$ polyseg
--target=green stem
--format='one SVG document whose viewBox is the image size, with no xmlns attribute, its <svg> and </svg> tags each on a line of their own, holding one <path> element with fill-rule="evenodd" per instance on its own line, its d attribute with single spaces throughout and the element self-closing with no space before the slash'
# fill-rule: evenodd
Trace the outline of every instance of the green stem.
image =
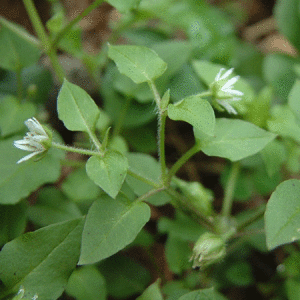
<svg viewBox="0 0 300 300">
<path fill-rule="evenodd" d="M 80 21 L 92 11 L 100 5 L 105 0 L 96 0 L 89 6 L 80 14 L 72 20 L 58 33 L 53 41 L 52 46 L 56 47 L 63 36 L 76 24 Z"/>
<path fill-rule="evenodd" d="M 226 218 L 228 218 L 230 217 L 233 200 L 236 183 L 237 180 L 240 167 L 240 165 L 238 162 L 234 162 L 232 165 L 232 166 L 229 178 L 225 189 L 225 193 L 223 203 L 221 215 Z"/>
<path fill-rule="evenodd" d="M 88 132 L 87 132 L 93 142 L 97 149 L 100 153 L 102 152 L 101 147 L 102 149 L 102 145 L 96 135 L 95 132 L 91 131 L 93 130 L 88 129 Z"/>
<path fill-rule="evenodd" d="M 40 18 L 35 6 L 33 0 L 23 0 L 24 5 L 31 21 L 35 31 L 39 39 L 42 44 L 42 47 L 45 52 L 49 57 L 53 68 L 60 82 L 62 83 L 65 76 L 64 72 L 60 64 L 59 63 L 55 47 L 51 45 L 51 42 L 49 37 L 47 33 Z"/>
<path fill-rule="evenodd" d="M 68 146 L 59 144 L 54 142 L 52 142 L 52 146 L 53 146 L 58 149 L 66 151 L 71 152 L 77 153 L 90 156 L 98 156 L 103 157 L 104 153 L 98 152 L 100 151 L 95 151 L 78 148 Z"/>
<path fill-rule="evenodd" d="M 165 148 L 165 128 L 167 113 L 167 111 L 164 111 L 159 113 L 159 118 L 158 123 L 159 128 L 158 129 L 159 149 L 159 158 L 161 167 L 162 179 L 162 180 L 164 184 L 167 183 L 166 171 L 166 167 Z"/>
<path fill-rule="evenodd" d="M 164 190 L 166 188 L 162 187 L 160 188 L 156 188 L 152 189 L 146 193 L 142 195 L 135 200 L 135 202 L 141 202 L 160 192 Z"/>
<path fill-rule="evenodd" d="M 149 86 L 152 91 L 152 92 L 154 96 L 154 100 L 155 98 L 156 104 L 158 109 L 161 110 L 161 98 L 155 84 L 152 80 L 149 80 L 148 83 Z"/>
<path fill-rule="evenodd" d="M 128 168 L 127 174 L 138 180 L 151 186 L 155 188 L 155 189 L 159 189 L 160 187 L 159 185 L 148 179 L 144 177 L 129 169 Z"/>
<path fill-rule="evenodd" d="M 178 206 L 177 203 L 179 204 L 179 208 L 185 207 L 190 213 L 195 214 L 197 217 L 197 221 L 202 225 L 212 232 L 216 232 L 213 223 L 207 217 L 203 215 L 201 211 L 190 202 L 186 197 L 179 193 L 175 190 L 170 187 L 166 189 L 166 192 L 177 202 L 173 203 L 175 207 Z"/>
<path fill-rule="evenodd" d="M 263 216 L 265 212 L 265 205 L 261 205 L 259 206 L 258 206 L 256 211 L 250 216 L 249 217 L 249 218 L 238 224 L 237 229 L 238 232 L 243 230 L 245 228 L 253 223 L 262 217 L 264 217 Z"/>
<path fill-rule="evenodd" d="M 211 91 L 205 91 L 207 92 L 203 92 L 195 95 L 195 96 L 204 97 L 212 96 L 212 95 Z"/>
<path fill-rule="evenodd" d="M 170 170 L 168 174 L 167 182 L 170 183 L 172 179 L 172 178 L 183 165 L 194 155 L 201 150 L 198 144 L 196 144 L 191 148 L 175 163 Z"/>
</svg>

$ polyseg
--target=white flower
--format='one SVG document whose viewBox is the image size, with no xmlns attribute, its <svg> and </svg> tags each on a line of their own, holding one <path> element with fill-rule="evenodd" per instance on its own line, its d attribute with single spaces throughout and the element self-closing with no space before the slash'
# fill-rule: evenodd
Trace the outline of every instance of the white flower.
<svg viewBox="0 0 300 300">
<path fill-rule="evenodd" d="M 228 78 L 232 73 L 234 69 L 235 68 L 232 68 L 227 71 L 222 75 L 222 72 L 226 70 L 222 67 L 216 76 L 215 79 L 211 87 L 211 89 L 216 102 L 221 106 L 229 113 L 237 114 L 236 110 L 231 106 L 230 102 L 233 101 L 237 101 L 241 100 L 241 96 L 243 96 L 243 92 L 236 90 L 233 89 L 233 85 L 238 81 L 239 77 L 240 76 L 236 76 L 228 80 Z"/>
<path fill-rule="evenodd" d="M 37 119 L 33 117 L 33 118 L 26 120 L 25 123 L 29 130 L 24 138 L 21 140 L 14 141 L 14 146 L 22 150 L 28 151 L 32 152 L 32 153 L 24 157 L 17 162 L 18 164 L 22 162 L 26 161 L 33 157 L 46 151 L 50 148 L 51 144 L 52 137 L 50 133 L 47 133 L 43 127 L 38 121 Z"/>
</svg>

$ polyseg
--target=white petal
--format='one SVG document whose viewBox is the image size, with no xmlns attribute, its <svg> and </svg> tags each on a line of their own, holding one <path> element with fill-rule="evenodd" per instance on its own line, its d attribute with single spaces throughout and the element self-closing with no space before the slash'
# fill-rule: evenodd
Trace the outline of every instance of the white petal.
<svg viewBox="0 0 300 300">
<path fill-rule="evenodd" d="M 236 90 L 231 90 L 231 89 L 228 91 L 231 95 L 242 96 L 245 94 L 243 92 Z"/>
<path fill-rule="evenodd" d="M 34 156 L 39 154 L 41 152 L 35 152 L 31 153 L 28 155 L 19 160 L 17 163 L 18 164 L 28 160 Z"/>
<path fill-rule="evenodd" d="M 223 107 L 224 107 L 227 112 L 231 114 L 231 113 L 236 115 L 237 113 L 237 111 L 226 101 L 221 100 L 217 100 L 218 103 Z"/>
<path fill-rule="evenodd" d="M 32 118 L 25 121 L 25 124 L 31 132 L 35 133 L 40 135 L 47 136 L 47 134 L 40 123 L 38 121 L 36 118 Z"/>
<path fill-rule="evenodd" d="M 236 76 L 234 77 L 229 80 L 223 85 L 222 90 L 225 89 L 223 90 L 230 88 L 238 81 L 239 77 L 240 76 Z"/>
<path fill-rule="evenodd" d="M 230 76 L 232 73 L 234 69 L 235 68 L 233 68 L 229 69 L 227 72 L 226 71 L 224 75 L 220 77 L 220 80 L 222 80 Z"/>
<path fill-rule="evenodd" d="M 217 75 L 216 74 L 215 81 L 219 81 L 221 76 L 221 74 L 225 69 L 226 68 L 221 68 Z"/>
</svg>

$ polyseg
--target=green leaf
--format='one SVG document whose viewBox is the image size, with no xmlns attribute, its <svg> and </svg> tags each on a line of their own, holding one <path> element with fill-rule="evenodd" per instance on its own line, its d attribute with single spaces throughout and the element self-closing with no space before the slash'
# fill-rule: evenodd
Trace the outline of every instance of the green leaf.
<svg viewBox="0 0 300 300">
<path fill-rule="evenodd" d="M 254 283 L 254 279 L 253 277 L 250 263 L 249 263 L 245 261 L 237 261 L 229 266 L 226 270 L 225 273 L 226 279 L 230 281 L 232 285 L 239 286 L 247 286 Z"/>
<path fill-rule="evenodd" d="M 2 137 L 4 137 L 17 132 L 24 128 L 24 121 L 31 117 L 35 114 L 36 109 L 34 105 L 29 102 L 25 102 L 21 103 L 13 96 L 7 96 L 0 99 L 0 133 Z"/>
<path fill-rule="evenodd" d="M 280 31 L 284 36 L 288 38 L 291 43 L 300 51 L 300 39 L 298 30 L 300 26 L 300 17 L 299 0 L 280 0 L 276 2 L 275 11 L 275 15 L 276 23 L 278 26 Z"/>
<path fill-rule="evenodd" d="M 78 202 L 94 199 L 99 195 L 101 190 L 100 189 L 87 175 L 86 171 L 82 168 L 76 170 L 70 174 L 62 184 L 62 190 L 69 198 Z"/>
<path fill-rule="evenodd" d="M 81 254 L 79 264 L 88 264 L 97 262 L 106 258 L 116 253 L 132 242 L 142 228 L 148 221 L 150 217 L 150 209 L 148 205 L 142 202 L 130 204 L 125 203 L 125 201 L 121 196 L 116 200 L 104 195 L 101 199 L 95 201 L 91 207 L 87 215 L 83 233 Z"/>
<path fill-rule="evenodd" d="M 147 154 L 139 153 L 128 153 L 127 156 L 129 164 L 130 170 L 147 179 L 158 185 L 162 182 L 160 180 L 161 172 L 160 165 L 158 161 L 157 161 L 151 156 Z M 127 175 L 126 181 L 133 190 L 138 197 L 148 192 L 155 187 L 133 177 L 134 176 Z M 153 196 L 148 198 L 146 201 L 154 205 L 163 205 L 170 201 L 170 198 L 166 192 L 163 191 Z"/>
<path fill-rule="evenodd" d="M 287 98 L 296 78 L 295 72 L 293 68 L 298 61 L 294 58 L 285 54 L 278 53 L 274 53 L 266 56 L 263 63 L 263 70 L 264 76 L 267 82 L 271 85 L 275 92 L 282 100 L 286 101 Z"/>
<path fill-rule="evenodd" d="M 109 150 L 105 152 L 103 157 L 94 156 L 90 157 L 86 164 L 86 170 L 89 177 L 109 195 L 113 198 L 116 197 L 125 179 L 127 173 L 128 165 L 127 158 L 119 152 Z"/>
<path fill-rule="evenodd" d="M 38 294 L 38 299 L 44 300 L 57 299 L 62 293 L 69 277 L 71 273 L 76 266 L 80 251 L 80 245 L 83 223 L 83 219 L 77 219 L 49 226 L 36 231 L 27 233 L 6 244 L 0 252 L 0 278 L 5 288 L 0 294 L 2 297 L 10 293 L 17 292 L 21 284 L 24 288 L 26 293 L 31 297 L 35 294 Z"/>
<path fill-rule="evenodd" d="M 294 241 L 300 239 L 300 203 L 299 199 L 300 191 L 300 181 L 295 179 L 291 179 L 281 183 L 272 194 L 267 204 L 265 215 L 265 229 L 268 249 L 271 250 L 283 244 L 289 243 Z"/>
<path fill-rule="evenodd" d="M 197 96 L 190 96 L 175 104 L 169 104 L 168 109 L 168 115 L 170 119 L 175 120 L 179 120 L 187 122 L 193 126 L 194 128 L 203 132 L 208 135 L 213 135 L 215 127 L 215 116 L 214 111 L 208 101 L 204 100 Z"/>
<path fill-rule="evenodd" d="M 168 237 L 167 241 L 165 245 L 165 253 L 167 262 L 170 269 L 173 273 L 177 274 L 181 274 L 183 271 L 191 268 L 191 264 L 189 260 L 192 254 L 190 246 L 190 242 L 184 241 L 183 240 L 173 236 L 171 232 Z"/>
<path fill-rule="evenodd" d="M 70 277 L 66 288 L 66 292 L 78 300 L 106 300 L 106 288 L 105 279 L 99 271 L 95 266 L 85 266 L 75 270 Z"/>
<path fill-rule="evenodd" d="M 211 300 L 224 300 L 228 299 L 226 298 L 221 294 L 216 291 L 212 288 L 208 289 L 206 289 L 194 291 L 180 297 L 179 300 L 195 300 L 199 299 Z"/>
<path fill-rule="evenodd" d="M 160 279 L 157 280 L 152 284 L 144 291 L 142 295 L 137 298 L 136 300 L 163 300 L 163 297 L 159 287 L 160 283 Z"/>
<path fill-rule="evenodd" d="M 12 71 L 18 71 L 25 67 L 29 66 L 37 62 L 40 56 L 41 52 L 38 46 L 38 43 L 35 38 L 29 35 L 23 28 L 0 17 L 0 56 L 1 58 L 0 63 L 0 67 Z"/>
<path fill-rule="evenodd" d="M 69 82 L 65 79 L 58 96 L 58 101 L 57 105 L 59 119 L 63 121 L 66 128 L 72 131 L 83 131 L 88 133 L 93 132 L 100 113 L 99 109 L 91 97 L 81 88 Z"/>
<path fill-rule="evenodd" d="M 108 293 L 113 299 L 128 299 L 129 297 L 139 293 L 142 293 L 149 284 L 150 279 L 151 281 L 151 276 L 148 270 L 140 264 L 134 260 L 126 256 L 117 254 L 112 257 L 106 259 L 100 263 L 99 268 L 101 272 L 104 276 L 106 280 Z"/>
<path fill-rule="evenodd" d="M 297 300 L 299 299 L 300 291 L 300 281 L 295 278 L 287 278 L 284 284 L 285 286 L 286 291 L 288 298 L 288 300 Z"/>
<path fill-rule="evenodd" d="M 45 157 L 38 161 L 32 159 L 17 165 L 17 161 L 22 157 L 29 153 L 13 147 L 13 141 L 21 139 L 20 135 L 15 137 L 1 141 L 0 142 L 0 189 L 0 204 L 14 204 L 26 197 L 42 185 L 46 183 L 54 183 L 59 177 L 61 172 L 60 161 L 65 155 L 63 151 L 54 148 L 50 148 Z"/>
<path fill-rule="evenodd" d="M 39 193 L 37 201 L 35 205 L 28 207 L 28 215 L 32 222 L 42 227 L 61 222 L 81 217 L 82 215 L 79 209 L 75 203 L 67 199 L 62 193 L 62 192 L 54 187 L 46 187 Z"/>
<path fill-rule="evenodd" d="M 300 118 L 300 100 L 299 102 L 300 94 L 300 80 L 298 79 L 297 79 L 294 84 L 291 91 L 290 92 L 288 98 L 288 104 L 291 109 L 297 117 L 299 120 Z"/>
<path fill-rule="evenodd" d="M 200 148 L 206 155 L 213 156 L 218 156 L 226 158 L 232 161 L 237 161 L 257 153 L 263 149 L 266 145 L 276 137 L 276 135 L 270 132 L 268 132 L 248 122 L 236 119 L 226 119 L 221 118 L 216 120 L 216 124 L 215 135 L 212 137 L 204 134 L 198 130 L 194 130 L 196 140 Z"/>
<path fill-rule="evenodd" d="M 116 8 L 119 12 L 124 13 L 128 13 L 130 10 L 135 9 L 137 8 L 141 0 L 125 0 L 127 1 L 121 0 L 107 0 L 107 2 Z"/>
<path fill-rule="evenodd" d="M 297 142 L 300 143 L 300 128 L 298 124 L 297 120 L 293 112 L 290 108 L 289 106 L 285 105 L 286 106 L 280 105 L 276 105 L 272 108 L 270 119 L 267 121 L 267 125 L 268 129 L 284 137 L 288 137 L 293 139 Z"/>
<path fill-rule="evenodd" d="M 129 45 L 121 46 L 115 46 L 109 45 L 109 49 L 108 54 L 110 58 L 114 60 L 120 72 L 125 75 L 132 79 L 136 83 L 140 83 L 149 81 L 155 79 L 163 74 L 167 66 L 165 62 L 152 50 L 146 47 L 142 46 L 133 46 Z"/>
<path fill-rule="evenodd" d="M 0 248 L 6 243 L 10 241 L 23 233 L 25 229 L 27 221 L 27 217 L 26 213 L 27 209 L 27 205 L 23 202 L 21 202 L 15 205 L 1 205 L 0 208 Z"/>
</svg>

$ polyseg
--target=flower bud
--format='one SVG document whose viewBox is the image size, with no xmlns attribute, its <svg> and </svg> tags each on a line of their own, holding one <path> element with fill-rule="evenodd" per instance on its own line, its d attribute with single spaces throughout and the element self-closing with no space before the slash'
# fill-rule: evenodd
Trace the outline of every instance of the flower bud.
<svg viewBox="0 0 300 300">
<path fill-rule="evenodd" d="M 192 257 L 191 256 L 190 261 L 193 261 L 193 268 L 199 267 L 201 268 L 205 268 L 210 265 L 218 262 L 223 259 L 226 254 L 226 245 L 224 240 L 219 236 L 209 232 L 207 232 L 200 236 L 200 237 L 194 245 Z"/>
</svg>

